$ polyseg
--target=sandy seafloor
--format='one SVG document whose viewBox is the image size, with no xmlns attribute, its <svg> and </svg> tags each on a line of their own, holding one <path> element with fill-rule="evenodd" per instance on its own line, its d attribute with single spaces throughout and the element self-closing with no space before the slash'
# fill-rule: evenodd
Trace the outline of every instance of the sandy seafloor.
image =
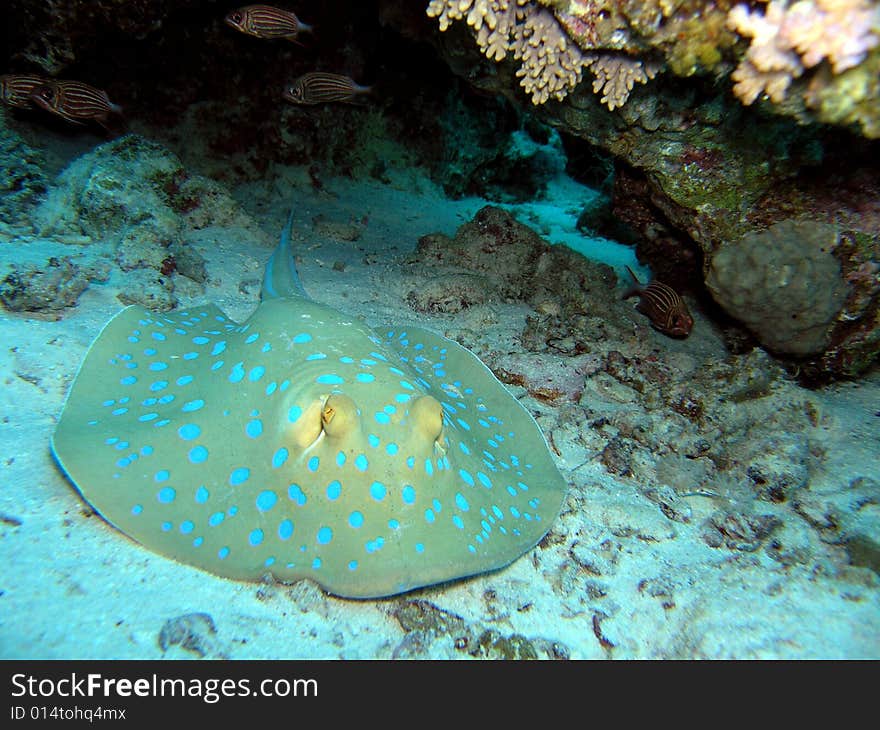
<svg viewBox="0 0 880 730">
<path fill-rule="evenodd" d="M 90 342 L 121 305 L 116 297 L 125 281 L 117 270 L 106 284 L 92 284 L 59 321 L 0 311 L 2 436 L 0 505 L 0 657 L 5 658 L 462 658 L 535 654 L 543 658 L 880 658 L 880 582 L 868 567 L 847 565 L 811 523 L 788 506 L 781 541 L 800 555 L 796 560 L 775 559 L 767 549 L 731 550 L 708 545 L 700 528 L 717 508 L 716 500 L 699 491 L 679 497 L 688 520 L 671 519 L 636 480 L 611 475 L 565 420 L 565 408 L 535 400 L 521 387 L 510 388 L 553 437 L 558 467 L 571 485 L 568 500 L 548 539 L 503 570 L 382 600 L 346 600 L 328 596 L 313 584 L 263 585 L 225 580 L 162 557 L 136 544 L 92 513 L 53 461 L 48 444 L 70 383 Z M 254 309 L 264 263 L 292 205 L 303 284 L 313 298 L 364 318 L 371 326 L 418 324 L 443 333 L 459 323 L 454 315 L 422 316 L 405 304 L 406 293 L 419 283 L 403 262 L 426 232 L 453 233 L 487 201 L 450 201 L 416 174 L 394 185 L 329 178 L 325 191 L 314 190 L 304 169 L 282 169 L 272 185 L 248 184 L 231 191 L 267 234 L 267 241 L 246 240 L 239 229 L 205 228 L 189 242 L 206 258 L 210 280 L 202 301 L 214 301 L 233 318 L 243 319 Z M 820 410 L 824 459 L 810 471 L 809 491 L 838 494 L 849 483 L 880 484 L 880 376 L 876 373 L 856 383 L 842 383 L 808 394 Z M 699 313 L 694 335 L 679 343 L 655 333 L 632 311 L 641 336 L 701 364 L 725 356 L 721 337 Z M 505 349 L 524 320 L 527 307 L 499 302 L 491 306 L 492 321 L 471 324 L 484 350 Z M 316 216 L 344 224 L 369 218 L 358 240 L 351 243 L 322 235 L 311 223 Z M 876 525 L 879 495 L 855 505 L 869 525 Z M 541 230 L 542 206 L 521 217 Z M 542 221 L 554 241 L 553 221 Z M 801 390 L 790 382 L 792 398 Z"/>
</svg>

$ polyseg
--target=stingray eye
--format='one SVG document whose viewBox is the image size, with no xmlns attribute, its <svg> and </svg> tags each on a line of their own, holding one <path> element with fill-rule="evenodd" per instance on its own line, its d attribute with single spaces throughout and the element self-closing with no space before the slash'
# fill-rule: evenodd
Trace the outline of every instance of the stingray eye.
<svg viewBox="0 0 880 730">
<path fill-rule="evenodd" d="M 232 22 L 238 24 L 242 22 L 242 14 L 237 11 L 232 13 L 231 13 L 229 17 Z"/>
<path fill-rule="evenodd" d="M 415 399 L 409 409 L 408 415 L 411 422 L 412 430 L 417 433 L 430 443 L 438 443 L 443 433 L 443 411 L 439 402 L 431 396 L 425 395 Z"/>
<path fill-rule="evenodd" d="M 325 402 L 321 414 L 322 427 L 328 437 L 338 438 L 353 431 L 358 420 L 358 409 L 353 399 L 343 394 L 336 393 L 329 396 Z"/>
<path fill-rule="evenodd" d="M 55 95 L 53 89 L 46 88 L 40 91 L 40 97 L 47 101 L 51 101 Z"/>
</svg>

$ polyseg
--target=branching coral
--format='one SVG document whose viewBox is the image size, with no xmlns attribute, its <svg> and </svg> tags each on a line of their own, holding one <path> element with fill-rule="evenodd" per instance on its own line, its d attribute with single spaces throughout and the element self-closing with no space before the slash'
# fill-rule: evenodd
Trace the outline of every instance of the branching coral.
<svg viewBox="0 0 880 730">
<path fill-rule="evenodd" d="M 763 93 L 775 104 L 783 101 L 792 80 L 823 61 L 827 61 L 835 75 L 861 64 L 869 51 L 880 43 L 880 6 L 870 0 L 799 0 L 791 5 L 785 0 L 771 0 L 763 12 L 750 10 L 745 4 L 737 5 L 728 14 L 728 26 L 742 35 L 752 39 L 748 51 L 733 74 L 734 92 L 746 105 L 752 104 Z"/>
<path fill-rule="evenodd" d="M 454 20 L 464 19 L 474 31 L 481 51 L 491 60 L 502 61 L 509 52 L 521 63 L 517 73 L 521 84 L 536 105 L 545 103 L 550 98 L 561 100 L 582 81 L 584 69 L 591 67 L 595 76 L 593 91 L 602 94 L 601 101 L 612 110 L 625 104 L 635 82 L 644 83 L 655 75 L 656 69 L 619 53 L 608 55 L 599 52 L 598 39 L 583 32 L 580 46 L 571 38 L 554 13 L 532 0 L 431 0 L 426 15 L 438 18 L 440 30 L 445 31 Z M 598 2 L 592 7 L 597 17 L 602 11 L 602 6 Z"/>
</svg>

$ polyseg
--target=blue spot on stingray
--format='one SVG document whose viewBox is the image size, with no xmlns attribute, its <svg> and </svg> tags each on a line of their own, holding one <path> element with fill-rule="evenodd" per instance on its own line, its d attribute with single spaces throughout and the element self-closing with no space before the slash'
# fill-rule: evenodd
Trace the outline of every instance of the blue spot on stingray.
<svg viewBox="0 0 880 730">
<path fill-rule="evenodd" d="M 206 487 L 202 485 L 197 489 L 195 496 L 195 501 L 200 504 L 206 503 L 210 495 L 209 491 Z"/>
<path fill-rule="evenodd" d="M 166 521 L 161 524 L 161 529 L 165 532 L 169 532 L 173 528 L 173 524 L 169 521 Z"/>
<path fill-rule="evenodd" d="M 370 493 L 373 498 L 378 501 L 383 500 L 386 495 L 386 489 L 385 485 L 378 481 L 374 481 L 370 487 Z"/>
<path fill-rule="evenodd" d="M 197 548 L 201 546 L 204 542 L 204 538 L 201 536 L 197 537 L 193 541 L 192 545 Z"/>
<path fill-rule="evenodd" d="M 210 526 L 215 527 L 222 523 L 225 519 L 225 512 L 219 511 L 211 515 L 208 521 Z"/>
<path fill-rule="evenodd" d="M 226 350 L 226 341 L 221 341 L 216 343 L 211 352 L 211 356 L 216 356 L 222 353 Z"/>
<path fill-rule="evenodd" d="M 267 342 L 263 345 L 262 350 L 263 353 L 266 353 L 272 350 L 272 348 L 271 344 Z"/>
<path fill-rule="evenodd" d="M 464 529 L 464 524 L 462 520 L 458 515 L 454 515 L 452 519 L 453 522 L 455 526 L 459 529 Z"/>
<path fill-rule="evenodd" d="M 442 506 L 440 502 L 437 498 L 432 499 L 432 504 L 434 508 L 435 512 L 440 513 L 442 510 Z"/>
<path fill-rule="evenodd" d="M 288 493 L 289 498 L 300 506 L 305 506 L 307 499 L 300 486 L 294 483 L 289 486 Z"/>
<path fill-rule="evenodd" d="M 179 386 L 184 386 L 192 382 L 194 378 L 190 375 L 185 375 L 177 379 L 176 384 Z"/>
<path fill-rule="evenodd" d="M 118 442 L 120 440 L 116 437 L 110 437 L 112 438 L 107 438 L 104 443 L 107 445 L 112 445 Z"/>
<path fill-rule="evenodd" d="M 239 362 L 233 366 L 232 371 L 228 378 L 229 382 L 234 383 L 238 383 L 244 378 L 245 374 L 243 362 Z"/>
<path fill-rule="evenodd" d="M 190 450 L 188 457 L 190 462 L 194 464 L 199 464 L 204 462 L 208 457 L 209 451 L 204 445 L 199 445 Z"/>
<path fill-rule="evenodd" d="M 210 338 L 202 336 L 197 336 L 192 338 L 192 342 L 195 344 L 200 345 L 208 344 L 210 342 Z"/>
<path fill-rule="evenodd" d="M 229 478 L 229 482 L 231 486 L 237 486 L 248 480 L 250 475 L 250 470 L 245 467 L 238 467 L 232 471 Z"/>
<path fill-rule="evenodd" d="M 322 526 L 317 533 L 317 542 L 320 544 L 327 544 L 331 541 L 333 536 L 332 529 L 326 526 Z"/>
<path fill-rule="evenodd" d="M 316 570 L 320 569 L 322 562 L 320 558 L 316 557 L 313 561 L 312 563 L 312 567 L 315 571 Z"/>
<path fill-rule="evenodd" d="M 376 448 L 380 445 L 380 441 L 379 437 L 374 434 L 368 434 L 368 442 L 371 447 Z"/>
<path fill-rule="evenodd" d="M 163 405 L 172 402 L 175 398 L 174 394 L 168 394 L 158 399 L 158 403 Z"/>
<path fill-rule="evenodd" d="M 390 419 L 387 413 L 383 412 L 377 412 L 374 417 L 377 422 L 384 425 L 390 423 Z"/>
<path fill-rule="evenodd" d="M 386 451 L 389 455 L 394 456 L 398 452 L 399 448 L 396 443 L 388 443 L 386 446 Z"/>
<path fill-rule="evenodd" d="M 416 543 L 415 548 L 416 552 L 420 553 L 424 553 L 425 548 L 423 543 Z"/>
<path fill-rule="evenodd" d="M 471 430 L 470 425 L 464 420 L 460 418 L 456 419 L 459 424 L 464 430 L 469 431 Z"/>
<path fill-rule="evenodd" d="M 360 382 L 365 383 L 369 383 L 375 381 L 375 376 L 370 373 L 365 373 L 361 372 L 356 375 L 356 379 Z"/>
<path fill-rule="evenodd" d="M 455 502 L 457 507 L 463 511 L 467 511 L 470 509 L 469 504 L 464 496 L 460 493 L 456 493 L 455 498 Z"/>
<path fill-rule="evenodd" d="M 352 571 L 356 570 L 358 566 L 358 562 L 355 560 L 353 560 L 348 563 L 348 569 Z"/>
<path fill-rule="evenodd" d="M 528 489 L 529 489 L 527 485 L 520 481 L 521 482 L 517 482 L 517 486 L 523 491 L 528 491 Z"/>
<path fill-rule="evenodd" d="M 157 340 L 158 341 L 164 341 L 167 339 L 165 335 L 163 333 L 159 332 L 153 332 L 152 335 L 153 339 Z"/>
<path fill-rule="evenodd" d="M 323 374 L 315 379 L 315 383 L 336 385 L 345 383 L 345 379 L 335 374 Z"/>
<path fill-rule="evenodd" d="M 115 400 L 110 399 L 112 400 L 107 400 L 102 403 L 102 406 L 107 407 L 111 406 L 111 405 L 115 404 Z"/>
<path fill-rule="evenodd" d="M 288 451 L 285 447 L 280 447 L 275 453 L 273 457 L 272 464 L 274 468 L 280 468 L 286 461 L 288 457 Z"/>
<path fill-rule="evenodd" d="M 112 411 L 112 415 L 122 415 L 128 412 L 128 408 L 124 407 L 120 408 L 118 408 Z"/>
<path fill-rule="evenodd" d="M 288 421 L 292 423 L 297 421 L 302 414 L 302 409 L 298 406 L 292 406 L 288 412 Z"/>
<path fill-rule="evenodd" d="M 131 513 L 136 516 L 141 514 L 143 511 L 143 506 L 139 504 L 137 504 L 132 507 Z"/>
<path fill-rule="evenodd" d="M 145 356 L 153 356 L 157 354 L 157 350 L 154 348 L 147 348 L 143 351 Z"/>
<path fill-rule="evenodd" d="M 226 559 L 230 553 L 230 551 L 229 547 L 222 547 L 218 552 L 218 558 L 222 560 Z"/>
<path fill-rule="evenodd" d="M 170 477 L 170 472 L 167 470 L 161 470 L 155 474 L 154 478 L 156 482 L 167 481 Z"/>
<path fill-rule="evenodd" d="M 435 522 L 435 515 L 433 511 L 429 508 L 425 510 L 425 518 L 426 522 L 431 523 Z"/>
<path fill-rule="evenodd" d="M 201 430 L 198 425 L 190 423 L 180 427 L 178 430 L 178 434 L 182 440 L 193 440 L 201 435 Z"/>
<path fill-rule="evenodd" d="M 199 410 L 204 407 L 205 403 L 203 399 L 197 399 L 192 401 L 187 402 L 182 408 L 182 412 L 193 412 Z"/>
<path fill-rule="evenodd" d="M 254 529 L 249 535 L 249 542 L 252 546 L 256 546 L 262 543 L 264 536 L 264 532 L 260 529 Z"/>
<path fill-rule="evenodd" d="M 253 333 L 246 338 L 245 343 L 246 344 L 251 344 L 256 341 L 260 337 L 259 333 Z"/>
<path fill-rule="evenodd" d="M 406 465 L 411 469 L 413 469 L 415 464 L 415 460 L 413 456 L 409 456 L 406 460 Z"/>
<path fill-rule="evenodd" d="M 307 468 L 312 472 L 316 472 L 319 467 L 320 460 L 318 456 L 312 456 L 307 463 Z"/>
<path fill-rule="evenodd" d="M 359 454 L 355 460 L 355 464 L 356 468 L 362 472 L 366 471 L 369 465 L 367 458 L 364 454 Z"/>
<path fill-rule="evenodd" d="M 415 389 L 413 385 L 407 381 L 403 380 L 402 379 L 399 383 L 401 387 L 407 390 L 413 390 Z"/>
<path fill-rule="evenodd" d="M 248 422 L 246 426 L 245 430 L 247 434 L 250 438 L 258 438 L 262 434 L 263 430 L 263 426 L 262 421 L 258 419 L 255 419 Z"/>
<path fill-rule="evenodd" d="M 477 474 L 478 479 L 485 488 L 491 489 L 493 486 L 491 481 L 489 477 L 484 473 L 480 471 Z"/>
<path fill-rule="evenodd" d="M 520 514 L 517 508 L 513 506 L 512 505 L 509 509 L 509 510 L 512 516 L 518 519 L 520 516 Z"/>
<path fill-rule="evenodd" d="M 326 359 L 327 355 L 323 353 L 313 353 L 306 357 L 306 361 L 313 361 Z"/>
<path fill-rule="evenodd" d="M 312 340 L 312 336 L 307 333 L 300 333 L 293 337 L 293 342 L 296 344 L 303 344 L 308 342 Z"/>
<path fill-rule="evenodd" d="M 195 352 L 188 352 L 183 355 L 183 359 L 186 360 L 193 360 L 198 358 L 199 357 L 199 353 Z"/>
<path fill-rule="evenodd" d="M 159 501 L 164 504 L 168 504 L 174 501 L 176 497 L 176 490 L 171 487 L 165 487 L 159 491 L 157 496 Z"/>
<path fill-rule="evenodd" d="M 155 392 L 161 391 L 168 386 L 168 381 L 160 380 L 161 381 L 156 381 L 150 385 L 150 391 Z"/>
<path fill-rule="evenodd" d="M 334 500 L 338 499 L 341 494 L 341 484 L 338 480 L 334 480 L 328 484 L 327 489 L 327 499 Z"/>
<path fill-rule="evenodd" d="M 278 530 L 278 535 L 281 540 L 285 540 L 289 539 L 292 535 L 294 530 L 294 526 L 291 520 L 285 518 L 280 524 Z"/>
<path fill-rule="evenodd" d="M 427 475 L 429 476 L 433 475 L 434 467 L 433 462 L 429 459 L 425 459 L 425 470 Z"/>
<path fill-rule="evenodd" d="M 148 413 L 139 417 L 138 420 L 141 422 L 147 422 L 153 420 L 158 417 L 158 413 Z"/>
<path fill-rule="evenodd" d="M 352 358 L 348 356 L 341 356 L 339 359 L 342 363 L 346 364 L 350 364 L 354 362 L 353 358 Z"/>
<path fill-rule="evenodd" d="M 469 472 L 464 469 L 460 469 L 459 474 L 464 481 L 470 486 L 475 486 L 474 480 L 472 476 Z"/>
<path fill-rule="evenodd" d="M 187 520 L 182 522 L 179 528 L 182 534 L 188 534 L 192 532 L 194 528 L 194 522 Z"/>
<path fill-rule="evenodd" d="M 394 530 L 399 529 L 400 525 L 399 521 L 395 519 L 391 518 L 393 519 L 389 519 L 388 524 L 389 529 L 390 529 Z"/>
<path fill-rule="evenodd" d="M 363 514 L 358 511 L 355 511 L 350 514 L 348 521 L 351 527 L 356 528 L 360 528 L 364 523 L 364 518 Z"/>
<path fill-rule="evenodd" d="M 137 381 L 137 377 L 132 375 L 124 377 L 120 380 L 120 384 L 125 385 L 134 385 Z"/>
<path fill-rule="evenodd" d="M 405 504 L 412 504 L 415 502 L 416 494 L 415 489 L 410 485 L 405 485 L 402 490 L 402 498 Z"/>
<path fill-rule="evenodd" d="M 135 336 L 132 335 L 127 338 L 129 342 L 134 344 L 139 342 L 139 338 Z"/>
<path fill-rule="evenodd" d="M 163 362 L 155 362 L 150 364 L 149 369 L 152 371 L 162 371 L 168 368 L 167 363 Z"/>
<path fill-rule="evenodd" d="M 337 453 L 336 462 L 339 467 L 343 466 L 346 460 L 346 454 L 342 451 L 341 451 Z"/>
<path fill-rule="evenodd" d="M 277 388 L 277 383 L 273 381 L 268 385 L 267 386 L 265 390 L 265 394 L 268 396 L 273 394 Z"/>
<path fill-rule="evenodd" d="M 212 364 L 211 368 L 212 372 L 218 370 L 224 366 L 225 362 L 223 360 L 219 360 Z"/>
<path fill-rule="evenodd" d="M 255 366 L 249 374 L 249 378 L 251 382 L 255 382 L 259 380 L 265 373 L 266 369 L 264 366 Z"/>
<path fill-rule="evenodd" d="M 404 403 L 408 402 L 411 398 L 411 396 L 407 394 L 396 394 L 395 396 L 395 400 L 399 403 Z"/>
<path fill-rule="evenodd" d="M 290 382 L 289 380 L 285 380 L 281 383 L 280 387 L 280 391 L 283 392 L 290 386 Z"/>
<path fill-rule="evenodd" d="M 459 447 L 462 452 L 466 455 L 470 455 L 471 453 L 470 449 L 467 446 L 464 442 L 460 441 L 459 442 Z"/>
<path fill-rule="evenodd" d="M 277 494 L 273 491 L 269 490 L 265 490 L 259 494 L 256 500 L 256 504 L 259 510 L 265 512 L 271 510 L 275 505 L 277 501 Z"/>
</svg>

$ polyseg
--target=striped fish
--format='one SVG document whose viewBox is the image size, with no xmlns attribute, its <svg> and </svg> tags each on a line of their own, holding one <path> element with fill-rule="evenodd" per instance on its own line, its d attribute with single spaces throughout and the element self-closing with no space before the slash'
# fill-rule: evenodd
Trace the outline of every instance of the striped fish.
<svg viewBox="0 0 880 730">
<path fill-rule="evenodd" d="M 360 95 L 367 94 L 372 91 L 372 87 L 362 86 L 354 82 L 350 77 L 337 74 L 322 72 L 308 72 L 298 78 L 291 84 L 286 87 L 282 95 L 284 99 L 292 103 L 302 105 L 315 105 L 324 103 L 341 102 L 351 103 Z"/>
<path fill-rule="evenodd" d="M 626 267 L 633 280 L 633 284 L 625 293 L 622 298 L 626 299 L 636 295 L 640 296 L 640 301 L 635 309 L 649 317 L 655 329 L 671 337 L 683 338 L 688 336 L 693 326 L 693 319 L 684 301 L 676 291 L 667 285 L 655 280 L 646 285 L 641 284 L 631 269 Z"/>
<path fill-rule="evenodd" d="M 295 13 L 268 5 L 257 4 L 243 7 L 229 13 L 224 19 L 227 24 L 243 33 L 262 39 L 274 39 L 281 38 L 297 42 L 297 38 L 300 33 L 312 31 L 312 27 L 299 20 Z"/>
<path fill-rule="evenodd" d="M 84 83 L 70 80 L 44 81 L 33 89 L 29 98 L 38 106 L 73 123 L 84 124 L 89 120 L 94 120 L 106 127 L 110 114 L 122 115 L 122 108 L 111 102 L 106 92 Z"/>
<path fill-rule="evenodd" d="M 37 76 L 20 74 L 9 74 L 0 76 L 0 100 L 7 105 L 19 108 L 34 108 L 30 96 L 36 87 L 47 82 L 47 79 Z"/>
</svg>

